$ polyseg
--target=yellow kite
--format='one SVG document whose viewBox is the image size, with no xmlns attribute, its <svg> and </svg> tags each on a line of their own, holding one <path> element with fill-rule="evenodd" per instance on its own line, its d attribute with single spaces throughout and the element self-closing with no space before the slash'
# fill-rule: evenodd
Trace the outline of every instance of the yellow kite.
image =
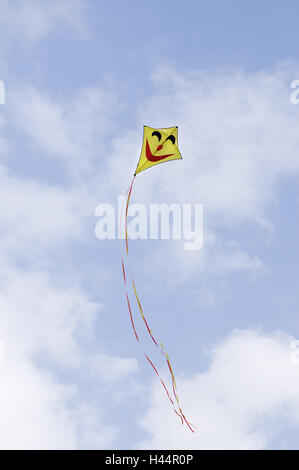
<svg viewBox="0 0 299 470">
<path fill-rule="evenodd" d="M 144 125 L 144 130 L 143 143 L 140 158 L 135 173 L 135 175 L 158 164 L 173 160 L 182 159 L 180 152 L 177 145 L 178 137 L 178 127 L 163 128 L 155 129 Z"/>
<path fill-rule="evenodd" d="M 141 153 L 133 179 L 126 193 L 125 226 L 125 232 L 126 254 L 129 255 L 128 244 L 127 221 L 129 204 L 134 182 L 137 174 L 156 165 L 173 160 L 183 159 L 177 146 L 178 136 L 178 127 L 162 128 L 152 128 L 144 125 L 144 131 L 142 148 Z M 175 413 L 179 416 L 183 425 L 184 421 L 193 433 L 195 426 L 188 421 L 183 413 L 178 396 L 176 383 L 169 357 L 163 344 L 156 338 L 145 317 L 141 303 L 137 293 L 134 277 L 131 275 L 131 288 L 135 298 L 143 321 L 147 331 L 156 347 L 159 349 L 165 361 L 170 374 L 172 389 L 171 394 L 152 360 L 144 353 L 147 360 L 157 375 L 171 403 Z M 125 265 L 124 260 L 122 256 L 122 269 L 124 282 L 126 290 L 126 300 L 130 316 L 131 324 L 137 341 L 140 342 L 138 334 L 135 327 L 129 294 L 127 272 Z"/>
</svg>

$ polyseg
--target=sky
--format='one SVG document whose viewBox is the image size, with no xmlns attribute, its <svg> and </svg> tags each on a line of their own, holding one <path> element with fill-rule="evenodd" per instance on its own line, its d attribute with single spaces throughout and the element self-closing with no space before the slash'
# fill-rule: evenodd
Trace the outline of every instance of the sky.
<svg viewBox="0 0 299 470">
<path fill-rule="evenodd" d="M 294 1 L 275 2 L 199 1 L 159 1 L 33 0 L 0 0 L 0 80 L 5 86 L 5 103 L 0 105 L 0 337 L 2 354 L 0 368 L 0 449 L 298 449 L 299 419 L 299 366 L 293 342 L 299 338 L 298 313 L 298 239 L 299 105 L 291 104 L 292 82 L 299 79 L 298 4 Z M 135 170 L 142 142 L 143 124 L 156 128 L 179 126 L 179 148 L 184 159 L 138 174 L 131 201 L 148 206 L 152 203 L 204 204 L 204 241 L 201 250 L 185 251 L 184 240 L 130 240 L 131 263 L 143 308 L 154 332 L 167 348 L 175 372 L 181 405 L 187 418 L 198 427 L 194 434 L 181 425 L 132 331 L 125 296 L 121 267 L 122 240 L 99 240 L 95 234 L 98 204 L 117 204 L 117 197 L 123 195 Z M 165 366 L 144 334 L 144 345 L 160 367 L 161 376 L 168 377 Z M 136 317 L 136 327 L 142 329 L 142 322 Z"/>
</svg>

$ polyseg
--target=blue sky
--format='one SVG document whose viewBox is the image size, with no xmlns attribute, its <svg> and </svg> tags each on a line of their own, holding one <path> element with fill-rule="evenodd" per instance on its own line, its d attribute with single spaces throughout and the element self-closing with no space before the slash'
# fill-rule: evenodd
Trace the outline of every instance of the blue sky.
<svg viewBox="0 0 299 470">
<path fill-rule="evenodd" d="M 0 222 L 0 338 L 5 348 L 5 361 L 0 367 L 1 387 L 0 448 L 85 449 L 127 448 L 262 449 L 298 448 L 299 410 L 299 369 L 292 359 L 291 341 L 298 338 L 298 235 L 299 105 L 290 104 L 291 82 L 299 78 L 297 35 L 297 2 L 239 2 L 113 1 L 108 3 L 92 0 L 14 1 L 0 0 L 0 78 L 6 85 L 6 102 L 0 105 Z M 97 240 L 95 209 L 100 202 L 115 204 L 128 185 L 140 154 L 143 124 L 155 127 L 179 126 L 179 144 L 184 160 L 162 165 L 137 177 L 131 202 L 149 203 L 153 202 L 204 203 L 204 245 L 200 251 L 185 251 L 181 240 L 131 240 L 132 263 L 139 294 L 153 330 L 166 346 L 175 370 L 183 410 L 199 429 L 194 435 L 180 425 L 132 333 L 125 300 L 120 261 L 121 246 L 117 240 Z M 154 359 L 159 359 L 146 343 Z"/>
</svg>

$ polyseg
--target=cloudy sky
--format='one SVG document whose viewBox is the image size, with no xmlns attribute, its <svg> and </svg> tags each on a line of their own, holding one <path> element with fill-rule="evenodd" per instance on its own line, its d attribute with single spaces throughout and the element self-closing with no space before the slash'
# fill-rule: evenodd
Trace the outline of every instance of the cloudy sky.
<svg viewBox="0 0 299 470">
<path fill-rule="evenodd" d="M 291 104 L 291 81 L 299 79 L 298 20 L 299 8 L 296 1 L 273 2 L 201 1 L 166 1 L 26 0 L 0 0 L 0 78 L 5 86 L 5 104 L 0 104 L 0 338 L 2 349 L 0 371 L 0 449 L 136 449 L 140 448 L 235 449 L 298 449 L 299 419 L 299 368 L 292 342 L 299 338 L 298 313 L 298 239 L 299 105 Z M 183 410 L 197 429 L 195 435 L 179 423 L 159 382 L 132 333 L 123 284 L 120 260 L 121 242 L 96 239 L 96 207 L 103 202 L 115 205 L 129 184 L 139 156 L 144 124 L 154 127 L 179 126 L 179 146 L 184 159 L 137 175 L 132 203 L 201 203 L 204 207 L 204 244 L 200 251 L 185 251 L 183 240 L 137 240 L 130 243 L 135 279 L 146 316 L 171 357 Z M 161 375 L 168 375 L 161 361 Z"/>
</svg>

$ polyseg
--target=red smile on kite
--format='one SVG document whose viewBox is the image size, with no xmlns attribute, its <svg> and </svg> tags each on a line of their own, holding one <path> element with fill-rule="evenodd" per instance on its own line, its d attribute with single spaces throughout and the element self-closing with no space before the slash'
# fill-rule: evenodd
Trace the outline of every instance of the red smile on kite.
<svg viewBox="0 0 299 470">
<path fill-rule="evenodd" d="M 154 156 L 151 151 L 148 141 L 147 139 L 146 141 L 146 157 L 148 161 L 153 162 L 157 162 L 166 158 L 175 155 L 173 154 L 169 154 L 158 156 Z M 156 151 L 158 151 L 162 149 L 163 145 L 159 145 Z"/>
</svg>

